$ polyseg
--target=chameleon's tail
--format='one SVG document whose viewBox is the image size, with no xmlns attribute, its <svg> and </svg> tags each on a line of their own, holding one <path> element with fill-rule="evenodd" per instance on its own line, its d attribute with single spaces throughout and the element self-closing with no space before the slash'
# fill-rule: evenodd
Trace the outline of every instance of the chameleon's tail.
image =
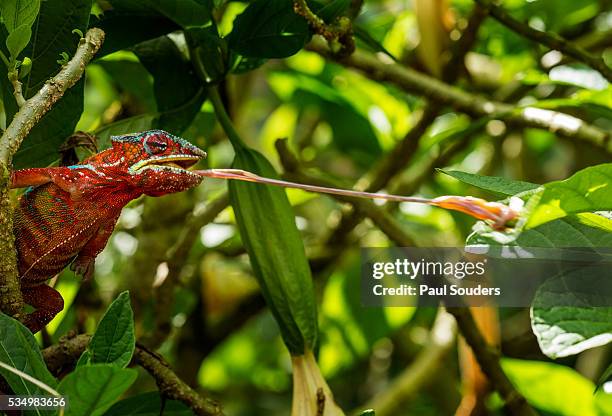
<svg viewBox="0 0 612 416">
<path fill-rule="evenodd" d="M 507 205 L 497 202 L 490 202 L 482 199 L 469 196 L 443 196 L 432 199 L 359 191 L 325 187 L 298 183 L 262 177 L 250 172 L 238 169 L 209 169 L 192 171 L 205 177 L 233 180 L 238 180 L 299 189 L 312 192 L 323 193 L 370 199 L 384 199 L 390 201 L 420 203 L 463 212 L 475 218 L 491 222 L 494 228 L 501 229 L 518 217 L 518 213 Z"/>
</svg>

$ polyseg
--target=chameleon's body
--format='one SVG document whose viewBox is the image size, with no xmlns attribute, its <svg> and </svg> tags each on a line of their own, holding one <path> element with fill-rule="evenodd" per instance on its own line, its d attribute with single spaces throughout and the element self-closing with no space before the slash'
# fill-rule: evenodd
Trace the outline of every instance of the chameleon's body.
<svg viewBox="0 0 612 416">
<path fill-rule="evenodd" d="M 181 139 L 160 130 L 154 130 L 136 134 L 113 137 L 111 148 L 97 154 L 74 166 L 26 169 L 13 172 L 12 187 L 29 187 L 21 197 L 15 210 L 14 223 L 20 280 L 25 302 L 37 309 L 26 317 L 25 323 L 34 333 L 45 326 L 63 307 L 63 300 L 58 292 L 43 283 L 71 264 L 72 269 L 86 279 L 92 276 L 95 258 L 106 245 L 123 207 L 132 200 L 144 195 L 159 196 L 182 191 L 198 185 L 203 180 L 201 176 L 186 170 L 206 155 L 202 150 Z"/>
</svg>

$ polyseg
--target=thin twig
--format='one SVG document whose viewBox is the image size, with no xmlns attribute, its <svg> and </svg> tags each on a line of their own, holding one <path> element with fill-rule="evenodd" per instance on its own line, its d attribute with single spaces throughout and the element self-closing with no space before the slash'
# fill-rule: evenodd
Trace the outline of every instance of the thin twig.
<svg viewBox="0 0 612 416">
<path fill-rule="evenodd" d="M 13 87 L 13 94 L 17 104 L 20 108 L 24 106 L 26 101 L 23 95 L 22 88 L 22 84 L 19 80 L 18 71 L 15 69 L 9 73 L 9 79 Z"/>
<path fill-rule="evenodd" d="M 331 49 L 339 56 L 346 56 L 351 54 L 355 49 L 355 43 L 353 37 L 352 25 L 350 20 L 346 17 L 340 17 L 333 24 L 328 24 L 321 18 L 312 11 L 305 0 L 293 0 L 295 13 L 305 18 L 313 32 L 325 38 L 329 44 Z"/>
<path fill-rule="evenodd" d="M 222 408 L 216 401 L 203 397 L 180 379 L 168 365 L 160 357 L 137 344 L 132 361 L 133 363 L 142 367 L 154 378 L 163 396 L 172 399 L 181 401 L 193 410 L 195 414 L 202 416 L 223 416 Z M 82 334 L 69 338 L 62 338 L 58 344 L 45 348 L 42 352 L 43 357 L 50 371 L 54 373 L 66 367 L 71 366 L 77 361 L 89 343 L 91 336 L 86 334 Z"/>
<path fill-rule="evenodd" d="M 592 54 L 585 49 L 555 33 L 537 30 L 528 25 L 517 20 L 502 8 L 490 0 L 473 0 L 487 10 L 492 17 L 505 26 L 516 33 L 526 38 L 541 44 L 551 49 L 556 50 L 581 62 L 582 62 L 601 73 L 609 82 L 612 82 L 612 69 L 606 64 L 602 58 Z"/>
<path fill-rule="evenodd" d="M 307 48 L 324 56 L 333 59 L 346 66 L 360 70 L 371 79 L 384 82 L 390 82 L 409 92 L 425 96 L 441 104 L 449 106 L 457 110 L 475 117 L 494 117 L 512 124 L 524 127 L 532 127 L 549 131 L 568 138 L 586 141 L 605 149 L 608 153 L 612 153 L 611 136 L 609 132 L 589 124 L 578 118 L 561 112 L 532 107 L 517 107 L 505 103 L 493 101 L 481 96 L 472 94 L 436 79 L 392 62 L 388 63 L 383 62 L 370 53 L 358 50 L 348 57 L 338 59 L 323 42 L 313 40 Z"/>
<path fill-rule="evenodd" d="M 68 63 L 64 65 L 57 75 L 47 81 L 41 89 L 23 105 L 13 119 L 0 139 L 0 160 L 10 166 L 12 157 L 32 128 L 53 105 L 62 97 L 66 90 L 73 86 L 81 77 L 84 73 L 86 64 L 90 61 L 101 46 L 104 40 L 104 32 L 97 28 L 91 28 L 80 41 L 74 56 Z"/>
<path fill-rule="evenodd" d="M 498 351 L 489 345 L 478 328 L 470 311 L 467 307 L 446 308 L 450 314 L 454 316 L 461 333 L 472 350 L 482 370 L 486 375 L 491 384 L 500 395 L 511 414 L 519 416 L 533 416 L 537 414 L 530 406 L 525 399 L 515 388 L 504 372 L 499 361 L 500 356 Z"/>
</svg>

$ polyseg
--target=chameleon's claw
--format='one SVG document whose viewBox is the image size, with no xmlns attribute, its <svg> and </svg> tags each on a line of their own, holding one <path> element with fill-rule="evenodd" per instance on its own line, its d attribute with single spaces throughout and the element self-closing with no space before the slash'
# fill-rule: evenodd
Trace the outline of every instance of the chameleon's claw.
<svg viewBox="0 0 612 416">
<path fill-rule="evenodd" d="M 82 276 L 83 281 L 89 281 L 92 277 L 94 273 L 95 267 L 95 258 L 85 257 L 79 257 L 71 264 L 70 269 L 75 272 L 76 275 Z"/>
</svg>

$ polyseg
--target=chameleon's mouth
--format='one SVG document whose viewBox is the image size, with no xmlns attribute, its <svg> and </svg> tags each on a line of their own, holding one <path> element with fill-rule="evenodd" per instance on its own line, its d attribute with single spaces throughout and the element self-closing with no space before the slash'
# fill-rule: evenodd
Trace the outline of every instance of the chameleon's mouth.
<svg viewBox="0 0 612 416">
<path fill-rule="evenodd" d="M 149 159 L 141 161 L 133 165 L 130 169 L 133 172 L 138 172 L 147 169 L 177 170 L 186 171 L 197 163 L 202 158 L 201 156 L 185 155 L 173 155 L 169 156 L 153 157 Z"/>
</svg>

